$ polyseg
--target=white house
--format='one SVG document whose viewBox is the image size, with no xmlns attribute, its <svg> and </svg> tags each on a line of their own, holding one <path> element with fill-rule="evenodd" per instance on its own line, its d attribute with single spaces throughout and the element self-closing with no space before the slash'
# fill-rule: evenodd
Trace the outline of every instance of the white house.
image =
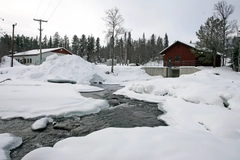
<svg viewBox="0 0 240 160">
<path fill-rule="evenodd" d="M 17 53 L 13 55 L 14 59 L 23 64 L 29 65 L 33 64 L 34 65 L 39 65 L 40 63 L 40 50 L 38 49 L 33 49 L 35 50 L 31 50 Z M 58 47 L 60 48 L 56 48 L 42 49 L 42 62 L 43 62 L 47 59 L 45 58 L 53 54 L 64 55 L 72 55 L 72 53 L 64 48 L 62 47 Z"/>
</svg>

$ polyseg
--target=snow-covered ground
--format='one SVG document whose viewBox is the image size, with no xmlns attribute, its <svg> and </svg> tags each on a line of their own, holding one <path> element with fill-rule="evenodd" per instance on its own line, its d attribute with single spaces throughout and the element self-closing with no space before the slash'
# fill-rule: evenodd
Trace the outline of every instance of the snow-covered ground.
<svg viewBox="0 0 240 160">
<path fill-rule="evenodd" d="M 240 160 L 240 151 L 240 74 L 232 71 L 228 68 L 202 68 L 202 71 L 189 75 L 184 75 L 178 78 L 173 78 L 151 77 L 138 67 L 116 66 L 114 74 L 105 74 L 106 71 L 110 71 L 110 67 L 104 66 L 98 66 L 88 63 L 77 57 L 60 57 L 52 56 L 45 63 L 40 66 L 30 66 L 28 67 L 19 65 L 13 68 L 5 67 L 0 68 L 0 81 L 7 78 L 11 78 L 12 80 L 1 83 L 0 98 L 1 103 L 0 110 L 0 118 L 18 117 L 59 116 L 69 116 L 75 114 L 80 115 L 98 112 L 103 108 L 109 107 L 106 101 L 82 97 L 78 92 L 79 90 L 84 91 L 98 90 L 98 88 L 92 88 L 87 85 L 95 73 L 104 79 L 104 83 L 117 83 L 126 85 L 123 89 L 119 90 L 115 93 L 142 100 L 159 103 L 159 109 L 164 110 L 165 114 L 157 117 L 166 121 L 169 126 L 152 128 L 148 127 L 142 127 L 122 129 L 118 128 L 109 128 L 98 131 L 84 137 L 73 137 L 58 142 L 52 147 L 45 147 L 34 150 L 25 156 L 22 160 L 45 160 L 60 159 L 58 160 L 97 159 L 134 159 L 143 160 L 148 159 L 152 160 L 159 159 L 174 160 L 199 159 L 210 160 L 214 159 L 223 160 Z M 67 84 L 54 84 L 45 82 L 50 78 L 67 79 L 78 81 L 77 85 Z M 0 144 L 2 140 L 0 137 Z"/>
</svg>

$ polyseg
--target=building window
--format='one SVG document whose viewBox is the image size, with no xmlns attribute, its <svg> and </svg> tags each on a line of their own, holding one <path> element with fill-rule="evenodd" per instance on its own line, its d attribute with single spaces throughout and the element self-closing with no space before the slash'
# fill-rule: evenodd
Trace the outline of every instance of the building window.
<svg viewBox="0 0 240 160">
<path fill-rule="evenodd" d="M 180 57 L 179 56 L 175 56 L 175 61 L 180 61 Z"/>
<path fill-rule="evenodd" d="M 29 61 L 30 65 L 32 63 L 32 59 L 30 57 Z"/>
</svg>

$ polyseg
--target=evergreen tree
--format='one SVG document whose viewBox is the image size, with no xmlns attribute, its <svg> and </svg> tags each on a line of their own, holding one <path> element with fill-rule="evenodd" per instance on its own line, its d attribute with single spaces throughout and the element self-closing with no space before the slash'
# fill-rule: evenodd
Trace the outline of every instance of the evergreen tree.
<svg viewBox="0 0 240 160">
<path fill-rule="evenodd" d="M 43 50 L 44 48 L 48 48 L 48 43 L 47 45 L 48 41 L 46 34 L 43 39 L 42 46 Z"/>
<path fill-rule="evenodd" d="M 142 64 L 146 62 L 147 61 L 147 57 L 146 53 L 147 55 L 146 48 L 146 42 L 145 33 L 143 33 L 142 40 L 140 38 L 141 41 L 140 50 L 142 57 L 142 61 L 141 62 Z"/>
<path fill-rule="evenodd" d="M 121 65 L 123 65 L 124 61 L 124 43 L 122 37 L 121 38 L 119 42 L 119 60 Z"/>
<path fill-rule="evenodd" d="M 100 39 L 101 38 L 97 37 L 96 42 L 96 54 L 98 62 L 101 62 L 100 47 Z"/>
<path fill-rule="evenodd" d="M 153 61 L 156 55 L 156 39 L 154 34 L 152 34 L 150 42 L 151 46 L 151 57 Z"/>
<path fill-rule="evenodd" d="M 80 56 L 82 57 L 87 56 L 87 39 L 85 35 L 86 34 L 83 34 L 80 39 Z"/>
<path fill-rule="evenodd" d="M 87 61 L 92 62 L 96 61 L 95 60 L 94 52 L 95 46 L 95 40 L 93 36 L 89 36 L 88 38 L 87 45 Z"/>
<path fill-rule="evenodd" d="M 17 52 L 21 52 L 22 51 L 21 48 L 21 38 L 18 34 L 15 38 L 15 49 L 13 49 Z"/>
<path fill-rule="evenodd" d="M 23 48 L 22 46 L 23 51 L 31 50 L 31 44 L 32 46 L 30 39 L 30 37 L 26 37 L 22 36 L 24 40 L 23 41 Z"/>
<path fill-rule="evenodd" d="M 59 47 L 64 47 L 64 39 L 60 38 L 59 45 Z"/>
<path fill-rule="evenodd" d="M 50 38 L 48 42 L 48 48 L 53 48 L 52 37 L 50 35 Z"/>
<path fill-rule="evenodd" d="M 222 49 L 222 43 L 221 39 L 223 38 L 222 31 L 222 21 L 218 19 L 217 19 L 212 16 L 213 17 L 208 18 L 204 25 L 202 25 L 196 34 L 199 40 L 196 44 L 199 51 L 201 52 L 197 54 L 199 58 L 200 61 L 206 62 L 210 62 L 213 57 L 213 67 L 216 67 L 216 60 L 217 52 L 221 51 Z"/>
<path fill-rule="evenodd" d="M 55 48 L 59 47 L 61 38 L 58 32 L 56 32 L 53 37 L 53 47 Z"/>
<path fill-rule="evenodd" d="M 63 47 L 68 50 L 70 50 L 69 39 L 67 35 L 65 35 L 63 41 Z"/>
<path fill-rule="evenodd" d="M 79 55 L 79 39 L 77 35 L 74 35 L 72 41 L 72 53 L 78 55 Z M 81 55 L 80 54 L 80 56 L 81 56 Z"/>
<path fill-rule="evenodd" d="M 232 43 L 232 49 L 233 47 L 232 52 L 232 61 L 231 59 L 232 63 L 231 61 L 233 69 L 233 70 L 239 72 L 240 70 L 240 37 L 234 37 Z"/>
<path fill-rule="evenodd" d="M 167 33 L 166 32 L 164 39 L 164 48 L 167 48 L 169 46 L 169 42 Z"/>
<path fill-rule="evenodd" d="M 39 49 L 39 41 L 38 43 L 39 39 L 37 35 L 35 39 L 34 37 L 32 40 L 32 49 Z"/>
<path fill-rule="evenodd" d="M 132 43 L 131 32 L 128 32 L 127 45 L 127 59 L 130 60 L 131 63 L 133 60 L 132 47 Z"/>
<path fill-rule="evenodd" d="M 11 48 L 11 36 L 10 36 L 6 34 L 2 37 L 0 37 L 0 63 L 2 58 L 2 57 L 9 54 L 9 52 Z"/>
<path fill-rule="evenodd" d="M 159 36 L 158 35 L 157 42 L 157 53 L 161 52 L 164 48 L 163 43 L 163 39 Z"/>
<path fill-rule="evenodd" d="M 124 64 L 127 65 L 127 34 L 125 31 L 124 36 Z"/>
</svg>

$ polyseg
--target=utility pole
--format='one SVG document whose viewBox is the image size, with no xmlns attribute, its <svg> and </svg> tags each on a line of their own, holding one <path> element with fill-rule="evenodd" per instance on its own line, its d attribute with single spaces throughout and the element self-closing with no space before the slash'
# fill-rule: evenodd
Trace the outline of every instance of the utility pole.
<svg viewBox="0 0 240 160">
<path fill-rule="evenodd" d="M 11 63 L 11 67 L 13 67 L 13 61 L 14 47 L 14 29 L 17 24 L 16 22 L 15 24 L 11 25 L 13 26 L 12 35 L 12 56 Z"/>
<path fill-rule="evenodd" d="M 48 21 L 40 19 L 32 19 L 35 21 L 39 21 L 40 25 L 40 30 L 39 28 L 40 34 L 39 40 L 40 54 L 40 64 L 42 64 L 42 45 L 41 41 L 42 37 L 42 24 L 41 26 L 42 22 L 48 22 Z"/>
</svg>

